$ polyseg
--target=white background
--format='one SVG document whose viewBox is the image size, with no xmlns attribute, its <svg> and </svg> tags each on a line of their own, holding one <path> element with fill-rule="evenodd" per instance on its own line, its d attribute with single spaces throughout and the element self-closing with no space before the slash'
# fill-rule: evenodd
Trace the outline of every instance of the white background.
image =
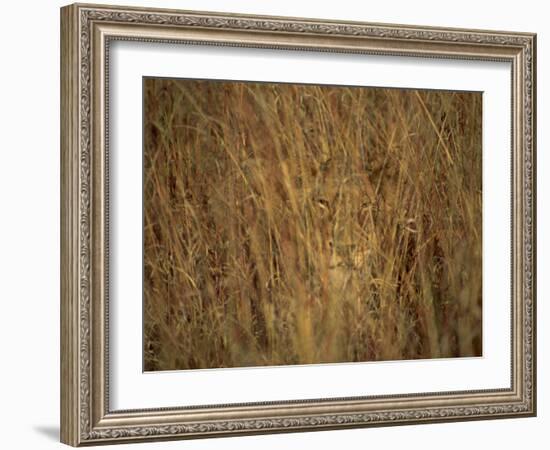
<svg viewBox="0 0 550 450">
<path fill-rule="evenodd" d="M 0 199 L 2 206 L 0 220 L 0 294 L 1 308 L 0 345 L 1 350 L 0 395 L 2 422 L 2 448 L 58 449 L 59 386 L 59 24 L 59 1 L 28 1 L 3 5 L 3 23 L 0 29 L 3 58 L 0 88 L 0 131 L 2 137 L 0 151 Z M 549 228 L 550 210 L 543 203 L 544 193 L 550 189 L 550 177 L 544 175 L 549 168 L 548 139 L 544 125 L 550 118 L 550 97 L 544 80 L 550 77 L 550 64 L 545 56 L 549 52 L 550 32 L 546 31 L 549 15 L 540 1 L 486 2 L 464 0 L 452 3 L 421 1 L 362 2 L 343 0 L 326 2 L 218 0 L 142 1 L 134 0 L 131 4 L 136 5 L 369 21 L 531 31 L 538 32 L 539 78 L 538 92 L 539 152 L 538 270 L 539 324 L 539 416 L 535 418 L 339 431 L 149 444 L 140 444 L 139 448 L 240 449 L 271 448 L 332 448 L 339 445 L 348 448 L 397 448 L 401 446 L 428 449 L 455 449 L 491 447 L 508 448 L 545 448 L 550 423 L 548 377 L 548 327 L 540 326 L 550 319 L 548 306 L 544 301 L 548 294 L 548 265 L 542 255 L 550 251 L 550 242 L 543 230 Z"/>
</svg>

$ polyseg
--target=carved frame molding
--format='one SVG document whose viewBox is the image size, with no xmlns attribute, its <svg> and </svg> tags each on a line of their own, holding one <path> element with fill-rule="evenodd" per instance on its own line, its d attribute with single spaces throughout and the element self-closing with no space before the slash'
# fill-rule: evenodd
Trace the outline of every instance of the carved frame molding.
<svg viewBox="0 0 550 450">
<path fill-rule="evenodd" d="M 73 446 L 134 441 L 328 429 L 334 428 L 528 416 L 536 414 L 535 257 L 536 240 L 535 183 L 535 72 L 536 36 L 532 34 L 313 20 L 75 4 L 61 9 L 61 129 L 62 237 L 61 260 L 62 321 L 61 342 L 62 362 L 61 439 Z M 510 389 L 315 400 L 132 411 L 110 411 L 108 394 L 108 239 L 108 112 L 107 108 L 109 43 L 114 39 L 268 48 L 464 59 L 510 61 L 512 68 L 512 153 L 513 163 L 512 186 L 513 201 L 512 208 L 512 385 Z"/>
</svg>

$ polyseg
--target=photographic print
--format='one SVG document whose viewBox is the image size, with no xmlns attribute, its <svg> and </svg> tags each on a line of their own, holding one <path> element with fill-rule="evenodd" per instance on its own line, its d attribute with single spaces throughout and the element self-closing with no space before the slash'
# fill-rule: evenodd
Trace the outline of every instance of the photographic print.
<svg viewBox="0 0 550 450">
<path fill-rule="evenodd" d="M 143 82 L 143 232 L 144 370 L 151 371 L 466 357 L 482 356 L 482 92 L 470 92 L 144 77 Z"/>
</svg>

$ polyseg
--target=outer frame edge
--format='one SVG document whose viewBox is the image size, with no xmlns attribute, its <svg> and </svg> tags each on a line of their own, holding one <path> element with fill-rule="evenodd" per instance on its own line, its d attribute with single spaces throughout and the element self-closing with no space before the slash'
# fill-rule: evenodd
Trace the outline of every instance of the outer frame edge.
<svg viewBox="0 0 550 450">
<path fill-rule="evenodd" d="M 60 71 L 61 75 L 60 86 L 60 119 L 61 167 L 60 192 L 61 196 L 60 233 L 61 248 L 60 261 L 60 290 L 61 294 L 60 317 L 61 326 L 60 341 L 61 352 L 60 363 L 61 378 L 60 383 L 61 402 L 60 409 L 60 442 L 76 447 L 80 442 L 78 418 L 79 388 L 80 377 L 78 365 L 79 353 L 78 349 L 79 323 L 78 266 L 78 94 L 78 78 L 77 43 L 79 39 L 78 32 L 77 7 L 71 5 L 60 8 L 61 33 L 60 38 Z"/>
</svg>

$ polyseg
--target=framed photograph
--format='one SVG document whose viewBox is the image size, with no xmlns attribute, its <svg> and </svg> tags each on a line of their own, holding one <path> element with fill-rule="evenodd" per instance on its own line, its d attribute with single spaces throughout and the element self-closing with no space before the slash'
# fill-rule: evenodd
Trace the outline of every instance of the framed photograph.
<svg viewBox="0 0 550 450">
<path fill-rule="evenodd" d="M 535 282 L 536 271 L 535 148 L 536 35 L 529 33 L 459 29 L 74 4 L 61 9 L 61 264 L 61 441 L 72 446 L 157 440 L 531 416 L 536 415 Z"/>
</svg>

